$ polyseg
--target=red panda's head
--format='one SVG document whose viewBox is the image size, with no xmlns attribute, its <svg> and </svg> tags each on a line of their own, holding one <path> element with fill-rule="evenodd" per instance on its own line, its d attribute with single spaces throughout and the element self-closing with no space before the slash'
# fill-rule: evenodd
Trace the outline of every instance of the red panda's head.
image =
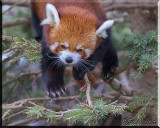
<svg viewBox="0 0 160 128">
<path fill-rule="evenodd" d="M 111 20 L 104 22 L 96 31 L 96 18 L 93 14 L 88 11 L 78 7 L 75 7 L 71 6 L 65 7 L 60 10 L 63 15 L 63 16 L 60 15 L 54 5 L 48 3 L 46 6 L 46 14 L 47 18 L 42 21 L 41 25 L 49 24 L 50 27 L 48 37 L 50 44 L 49 42 L 49 47 L 52 52 L 58 56 L 61 61 L 65 64 L 74 64 L 81 60 L 81 59 L 85 59 L 89 57 L 94 51 L 96 47 L 97 38 L 100 37 L 106 38 L 108 34 L 104 33 L 107 28 L 111 27 L 114 22 L 115 21 Z"/>
</svg>

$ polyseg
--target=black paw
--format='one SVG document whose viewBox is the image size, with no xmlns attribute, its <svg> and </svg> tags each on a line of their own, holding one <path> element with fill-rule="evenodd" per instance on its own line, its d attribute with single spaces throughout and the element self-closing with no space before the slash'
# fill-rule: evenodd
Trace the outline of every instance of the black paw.
<svg viewBox="0 0 160 128">
<path fill-rule="evenodd" d="M 59 84 L 58 82 L 52 81 L 52 79 L 50 79 L 49 81 L 48 79 L 48 83 L 47 81 L 45 88 L 46 86 L 45 91 L 45 92 L 48 97 L 53 98 L 61 96 L 64 94 L 65 94 L 65 85 L 63 84 Z"/>
<path fill-rule="evenodd" d="M 97 63 L 97 62 L 90 60 L 84 60 L 79 62 L 73 66 L 73 76 L 75 80 L 81 80 L 85 77 L 83 76 L 90 71 L 92 71 L 95 67 Z"/>
<path fill-rule="evenodd" d="M 102 71 L 102 75 L 105 80 L 112 80 L 117 68 L 119 64 L 118 63 L 118 59 L 115 59 L 111 58 L 110 60 L 106 61 L 106 60 L 102 62 L 103 66 Z"/>
</svg>

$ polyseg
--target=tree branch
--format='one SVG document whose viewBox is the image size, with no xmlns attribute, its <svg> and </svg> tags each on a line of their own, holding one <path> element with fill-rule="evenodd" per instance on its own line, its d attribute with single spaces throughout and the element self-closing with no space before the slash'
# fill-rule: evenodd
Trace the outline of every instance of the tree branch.
<svg viewBox="0 0 160 128">
<path fill-rule="evenodd" d="M 24 76 L 31 76 L 35 75 L 38 76 L 39 75 L 41 71 L 39 70 L 32 72 L 28 71 L 30 72 L 21 73 L 17 75 L 18 74 L 12 74 L 14 73 L 11 74 L 12 73 L 8 74 L 10 73 L 6 74 L 9 76 L 10 75 L 10 77 L 14 76 L 15 78 L 3 84 L 3 86 L 10 85 L 8 84 L 12 83 L 16 81 L 18 81 Z"/>
<path fill-rule="evenodd" d="M 25 115 L 25 112 L 27 112 L 27 110 L 23 110 L 19 112 L 12 115 L 8 117 L 3 119 L 3 121 L 5 121 L 10 120 L 14 118 L 15 120 L 16 117 L 20 117 L 21 115 Z"/>
<path fill-rule="evenodd" d="M 13 8 L 16 6 L 24 3 L 24 1 L 18 1 L 9 8 L 2 13 L 3 15 L 8 12 Z"/>
<path fill-rule="evenodd" d="M 49 109 L 53 109 L 57 111 L 66 111 L 68 109 L 62 106 L 63 105 L 51 104 L 44 104 L 36 103 L 39 105 Z"/>
<path fill-rule="evenodd" d="M 2 105 L 2 108 L 5 109 L 13 109 L 22 108 L 23 104 L 24 104 L 29 101 L 36 101 L 51 100 L 60 100 L 64 101 L 69 100 L 74 100 L 76 98 L 80 98 L 80 96 L 70 96 L 68 97 L 64 97 L 52 98 L 52 99 L 48 97 L 34 98 L 23 99 L 15 102 L 11 104 L 6 104 Z"/>
<path fill-rule="evenodd" d="M 101 0 L 101 4 L 104 9 L 106 12 L 116 10 L 126 10 L 124 11 L 138 8 L 147 9 L 152 9 L 157 8 L 157 0 L 151 0 L 153 1 L 145 0 L 140 0 L 142 1 L 137 0 L 133 1 L 129 0 L 113 0 L 115 1 L 111 0 Z M 5 5 L 13 5 L 18 1 L 16 0 L 2 0 L 2 4 Z M 29 0 L 24 0 L 24 2 L 17 5 L 18 6 L 29 7 Z"/>
<path fill-rule="evenodd" d="M 104 11 L 106 12 L 113 11 L 126 11 L 136 9 L 138 8 L 143 9 L 157 9 L 158 5 L 157 7 L 157 4 L 143 4 L 145 3 L 141 4 L 126 4 L 122 3 L 124 4 L 114 4 L 110 6 L 106 7 L 105 6 L 106 5 L 102 5 L 104 6 Z"/>
<path fill-rule="evenodd" d="M 13 21 L 6 22 L 2 24 L 3 29 L 5 27 L 17 26 L 16 25 L 29 24 L 30 22 L 30 17 L 26 17 L 28 18 L 19 18 Z"/>
<path fill-rule="evenodd" d="M 5 5 L 13 5 L 19 0 L 2 0 L 2 4 Z M 23 2 L 19 4 L 17 6 L 29 7 L 29 0 L 20 0 Z"/>
<path fill-rule="evenodd" d="M 133 94 L 133 90 L 134 92 L 135 90 L 131 88 L 131 87 L 127 85 L 122 83 L 122 82 L 115 78 L 110 82 L 107 81 L 112 88 L 113 89 L 117 91 L 121 91 L 123 93 L 126 93 L 126 95 L 132 95 Z M 125 92 L 123 92 L 123 91 L 124 91 Z"/>
<path fill-rule="evenodd" d="M 4 41 L 15 42 L 16 41 L 16 37 L 12 36 L 8 36 L 2 35 L 2 41 Z"/>
<path fill-rule="evenodd" d="M 15 59 L 11 61 L 10 60 L 10 64 L 14 63 L 15 62 L 23 57 L 25 57 L 25 55 L 20 55 L 16 57 L 15 58 Z"/>
<path fill-rule="evenodd" d="M 4 104 L 2 105 L 2 109 L 14 109 L 21 108 L 24 106 L 22 105 L 29 101 L 36 101 L 51 100 L 55 100 L 66 101 L 70 100 L 68 101 L 73 100 L 75 100 L 81 97 L 78 95 L 75 96 L 61 97 L 56 98 L 52 98 L 52 99 L 48 97 L 31 98 L 25 99 L 20 100 L 15 102 L 11 104 Z M 92 97 L 94 98 L 98 98 L 102 97 L 106 99 L 115 100 L 115 96 L 111 95 L 113 96 L 107 94 L 108 93 L 104 94 L 100 94 Z M 128 100 L 127 101 L 132 99 L 128 98 L 130 97 L 118 97 L 121 98 Z"/>
<path fill-rule="evenodd" d="M 11 110 L 12 109 L 10 109 L 6 111 L 2 117 L 2 119 L 3 121 L 6 116 Z"/>
<path fill-rule="evenodd" d="M 9 124 L 8 126 L 16 126 L 23 125 L 27 123 L 31 123 L 31 122 L 43 119 L 41 116 L 41 118 L 33 117 L 34 118 L 30 118 L 22 120 Z"/>
</svg>

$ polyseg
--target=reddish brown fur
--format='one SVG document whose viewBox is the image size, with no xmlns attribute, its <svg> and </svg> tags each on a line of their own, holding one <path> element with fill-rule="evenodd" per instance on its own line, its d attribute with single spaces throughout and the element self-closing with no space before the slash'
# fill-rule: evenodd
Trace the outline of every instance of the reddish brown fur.
<svg viewBox="0 0 160 128">
<path fill-rule="evenodd" d="M 61 16 L 61 12 L 59 12 L 59 9 L 69 5 L 71 6 L 80 7 L 84 9 L 88 10 L 94 14 L 97 18 L 96 25 L 97 23 L 97 27 L 99 27 L 106 19 L 105 13 L 104 13 L 103 9 L 102 9 L 100 4 L 100 0 L 31 0 L 31 5 L 33 10 L 34 8 L 35 12 L 36 13 L 37 13 L 41 21 L 42 20 L 46 18 L 46 3 L 50 3 L 54 5 L 60 14 Z"/>
<path fill-rule="evenodd" d="M 101 39 L 96 37 L 95 33 L 97 29 L 103 22 L 107 20 L 105 14 L 102 9 L 100 5 L 100 1 L 98 0 L 31 0 L 31 6 L 32 8 L 38 16 L 41 21 L 45 19 L 46 17 L 46 3 L 50 3 L 54 5 L 56 8 L 59 14 L 60 18 L 60 24 L 57 24 L 59 25 L 55 27 L 52 25 L 44 25 L 43 28 L 47 45 L 49 46 L 55 43 L 56 42 L 63 42 L 61 43 L 68 42 L 69 44 L 69 48 L 68 48 L 72 53 L 72 51 L 76 51 L 76 46 L 80 44 L 83 46 L 81 47 L 92 49 L 92 53 L 96 47 L 98 47 L 100 40 Z M 93 75 L 89 73 L 89 81 L 90 79 L 92 85 L 94 85 L 95 81 L 95 79 Z M 83 51 L 79 53 L 84 58 L 86 57 L 86 53 L 83 49 Z M 56 48 L 56 52 L 64 50 L 65 49 L 62 49 L 60 45 Z M 82 81 L 77 85 L 84 85 Z"/>
<path fill-rule="evenodd" d="M 61 10 L 62 14 L 63 12 L 65 13 L 63 17 L 61 17 L 61 19 L 60 24 L 56 27 L 51 29 L 50 32 L 49 39 L 51 44 L 55 42 L 68 42 L 69 44 L 69 48 L 68 48 L 71 52 L 76 51 L 76 48 L 80 43 L 84 49 L 88 48 L 93 49 L 95 48 L 96 41 L 95 28 L 95 23 L 96 17 L 95 19 L 94 15 L 89 12 L 78 7 L 69 6 L 71 7 L 66 7 L 62 9 Z M 86 17 L 82 15 L 87 14 L 88 14 L 86 18 L 83 17 Z M 79 15 L 76 14 L 79 12 Z M 65 15 L 66 14 L 68 15 Z"/>
<path fill-rule="evenodd" d="M 100 5 L 100 1 L 98 0 L 31 0 L 31 5 L 33 9 L 34 9 L 41 21 L 45 19 L 46 17 L 46 3 L 50 3 L 54 5 L 58 11 L 58 12 L 60 16 L 61 22 L 61 25 L 63 21 L 63 26 L 59 27 L 57 32 L 53 34 L 53 30 L 54 26 L 44 27 L 45 34 L 46 36 L 47 44 L 49 46 L 56 41 L 56 39 L 60 41 L 65 41 L 69 40 L 68 44 L 69 43 L 74 45 L 79 44 L 83 44 L 87 47 L 95 47 L 95 45 L 93 44 L 95 40 L 94 33 L 96 30 L 106 19 L 105 13 L 103 11 Z M 99 45 L 99 41 L 97 41 L 96 45 Z M 80 36 L 81 32 L 85 33 L 84 34 Z M 71 35 L 75 38 L 70 39 Z M 72 51 L 75 47 L 72 45 Z M 50 35 L 49 38 L 47 35 Z M 74 29 L 73 31 L 73 27 L 74 25 Z M 62 38 L 61 39 L 61 40 L 58 39 Z"/>
</svg>

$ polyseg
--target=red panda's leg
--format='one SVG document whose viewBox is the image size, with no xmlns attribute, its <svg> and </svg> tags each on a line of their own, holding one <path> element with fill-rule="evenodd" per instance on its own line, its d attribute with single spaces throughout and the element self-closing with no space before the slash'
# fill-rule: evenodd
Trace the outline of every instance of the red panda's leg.
<svg viewBox="0 0 160 128">
<path fill-rule="evenodd" d="M 65 90 L 65 86 L 63 78 L 64 70 L 64 66 L 62 65 L 57 65 L 58 63 L 57 64 L 57 59 L 53 57 L 57 57 L 55 55 L 51 55 L 53 56 L 49 55 L 52 54 L 49 50 L 48 47 L 45 46 L 45 42 L 43 40 L 42 42 L 42 54 L 41 67 L 43 80 L 45 85 L 46 95 L 52 98 L 55 97 L 57 97 L 63 94 L 64 94 Z M 49 54 L 47 53 L 51 53 Z"/>
<path fill-rule="evenodd" d="M 47 71 L 42 73 L 43 74 L 43 78 L 45 86 L 45 89 L 46 95 L 50 97 L 50 98 L 57 97 L 58 97 L 64 94 L 65 92 L 65 87 L 63 79 L 63 74 L 64 73 L 60 72 Z"/>
<path fill-rule="evenodd" d="M 119 66 L 118 58 L 116 49 L 113 42 L 111 38 L 111 31 L 109 28 L 108 33 L 108 38 L 104 40 L 106 43 L 107 45 L 108 43 L 106 52 L 102 60 L 102 66 L 103 64 L 102 71 L 102 77 L 103 75 L 104 79 L 108 80 L 111 79 L 115 72 L 117 67 Z"/>
</svg>

